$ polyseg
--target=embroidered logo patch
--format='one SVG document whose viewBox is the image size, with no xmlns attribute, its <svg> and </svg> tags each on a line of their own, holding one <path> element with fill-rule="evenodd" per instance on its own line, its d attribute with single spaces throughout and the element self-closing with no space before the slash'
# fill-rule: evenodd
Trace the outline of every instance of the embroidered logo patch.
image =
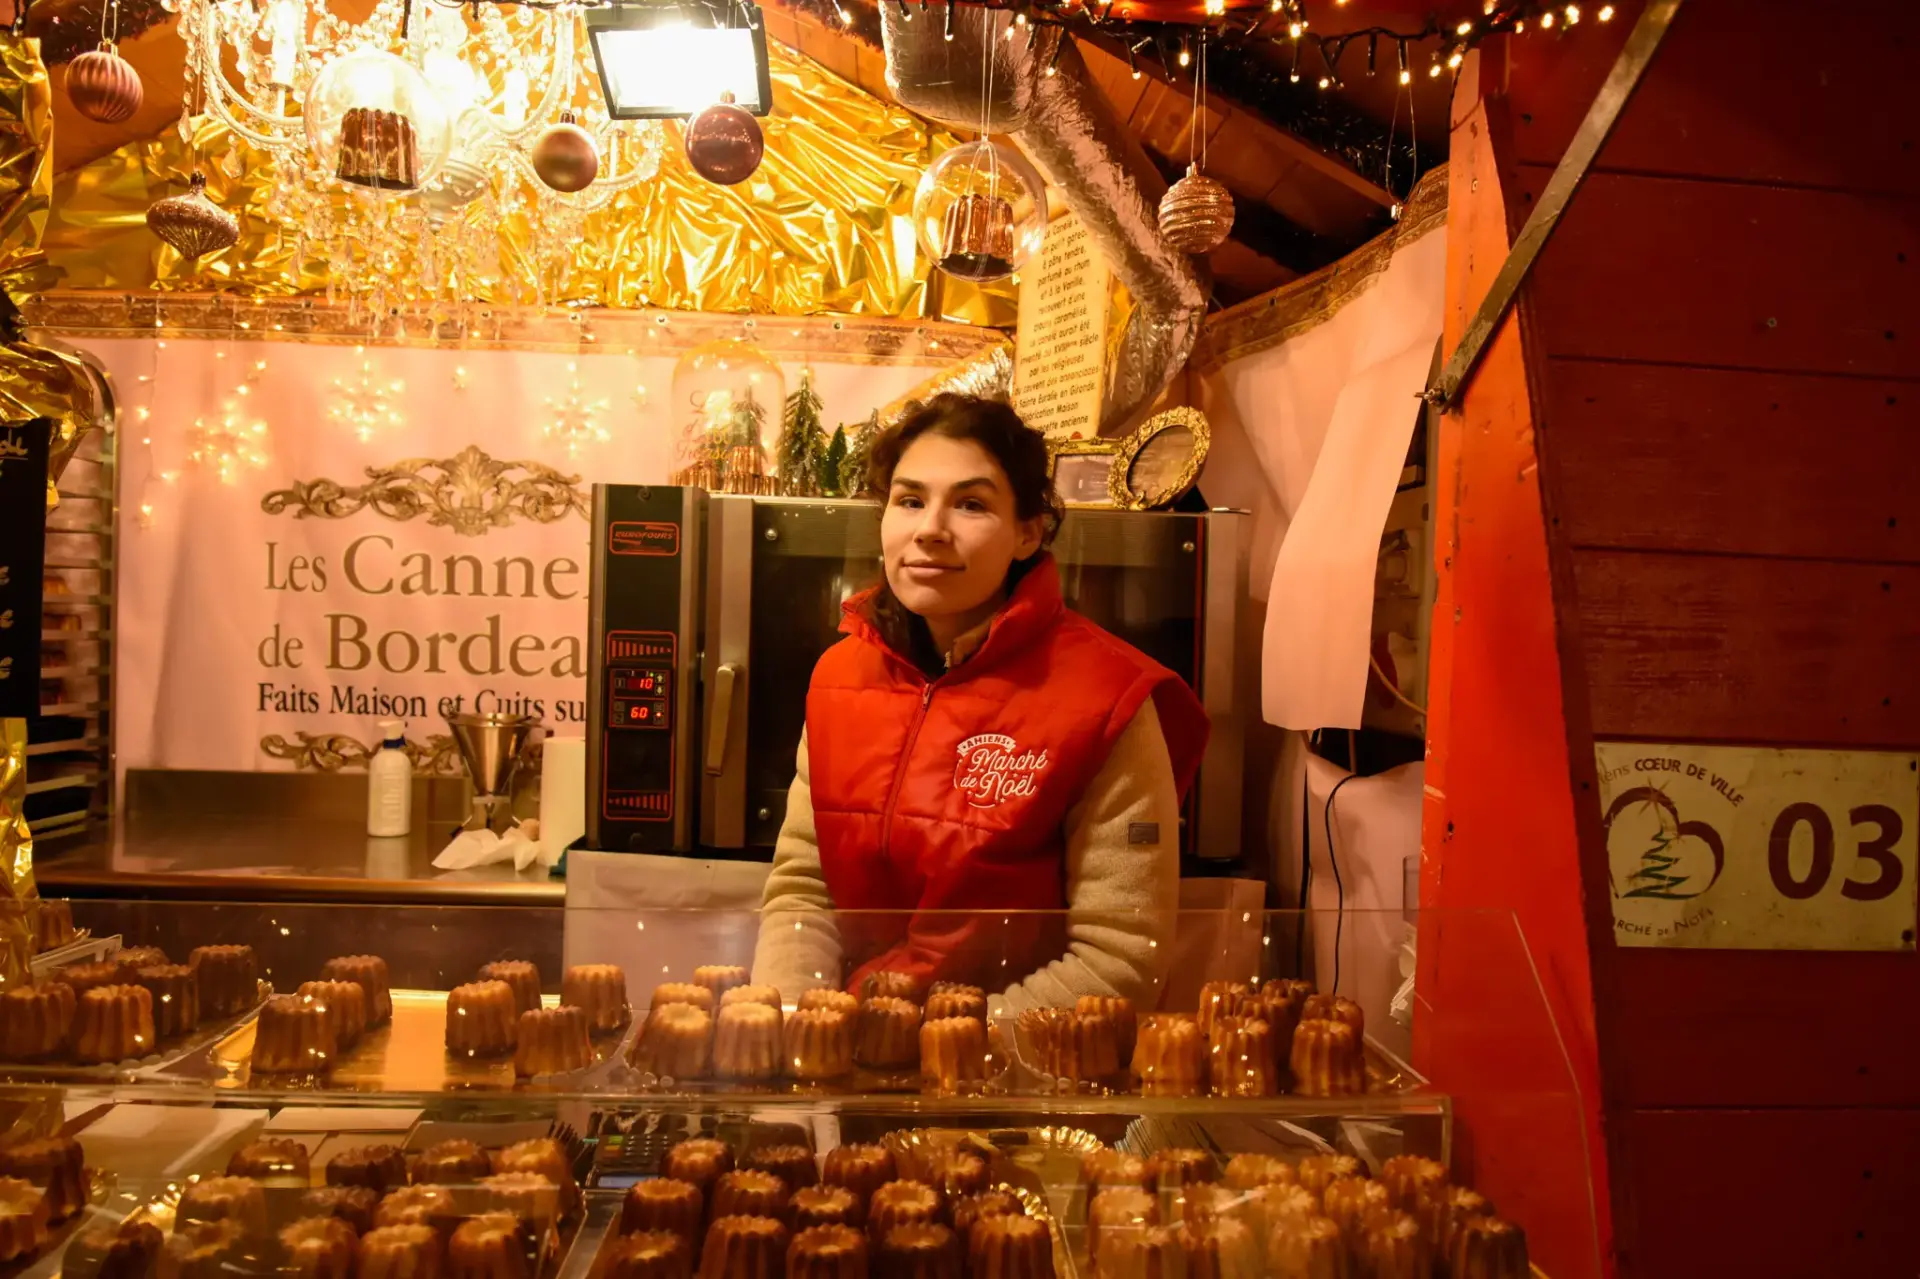
<svg viewBox="0 0 1920 1279">
<path fill-rule="evenodd" d="M 1049 765 L 1047 750 L 1021 750 L 1013 738 L 1003 734 L 980 734 L 959 743 L 954 784 L 965 796 L 969 805 L 978 808 L 993 808 L 1006 801 L 1032 795 L 1037 789 L 1037 775 Z"/>
</svg>

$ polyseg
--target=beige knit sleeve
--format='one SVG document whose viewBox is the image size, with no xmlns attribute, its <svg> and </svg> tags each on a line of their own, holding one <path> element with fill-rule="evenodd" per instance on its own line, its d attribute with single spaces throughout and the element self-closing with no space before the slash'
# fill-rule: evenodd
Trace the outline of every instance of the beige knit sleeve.
<svg viewBox="0 0 1920 1279">
<path fill-rule="evenodd" d="M 812 809 L 807 744 L 804 730 L 797 752 L 797 771 L 763 895 L 760 929 L 753 964 L 753 983 L 776 986 L 789 1004 L 805 990 L 821 986 L 838 986 L 842 980 L 842 948 L 831 913 L 833 905 L 825 882 Z"/>
<path fill-rule="evenodd" d="M 1106 761 L 1066 820 L 1067 953 L 1007 989 L 997 1000 L 1009 1013 L 1040 1005 L 1071 1005 L 1081 994 L 1120 995 L 1132 999 L 1143 1012 L 1154 1007 L 1171 957 L 1179 889 L 1179 800 L 1170 756 L 1153 702 L 1149 698 L 1118 737 Z"/>
</svg>

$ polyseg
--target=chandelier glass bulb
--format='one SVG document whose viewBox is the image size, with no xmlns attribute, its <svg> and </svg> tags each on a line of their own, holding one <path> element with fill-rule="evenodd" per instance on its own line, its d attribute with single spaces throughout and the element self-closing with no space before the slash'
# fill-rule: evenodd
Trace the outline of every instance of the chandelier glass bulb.
<svg viewBox="0 0 1920 1279">
<path fill-rule="evenodd" d="M 948 149 L 924 172 L 916 190 L 912 216 L 921 250 L 934 265 L 960 279 L 987 281 L 1002 278 L 1020 269 L 1041 245 L 1047 228 L 1046 186 L 1036 169 L 1018 151 L 983 139 Z"/>
<path fill-rule="evenodd" d="M 447 158 L 451 142 L 451 123 L 446 105 L 425 77 L 404 59 L 383 51 L 366 51 L 335 58 L 324 66 L 306 97 L 303 120 L 309 146 L 322 171 L 342 181 L 383 190 L 412 191 L 430 182 Z"/>
</svg>

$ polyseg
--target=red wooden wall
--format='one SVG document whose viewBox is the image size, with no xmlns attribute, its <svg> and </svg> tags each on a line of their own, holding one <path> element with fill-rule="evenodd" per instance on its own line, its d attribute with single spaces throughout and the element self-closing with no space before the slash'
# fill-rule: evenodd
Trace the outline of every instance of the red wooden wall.
<svg viewBox="0 0 1920 1279">
<path fill-rule="evenodd" d="M 1532 435 L 1508 453 L 1537 452 L 1545 582 L 1531 565 L 1512 582 L 1554 615 L 1504 642 L 1434 651 L 1451 665 L 1454 723 L 1430 748 L 1446 756 L 1449 801 L 1496 782 L 1463 775 L 1463 684 L 1506 670 L 1562 740 L 1556 794 L 1570 801 L 1577 845 L 1527 848 L 1557 875 L 1577 861 L 1578 879 L 1530 887 L 1517 903 L 1542 949 L 1572 970 L 1590 954 L 1592 1050 L 1619 1274 L 1634 1276 L 1758 1275 L 1889 1276 L 1920 1272 L 1920 1169 L 1906 1153 L 1920 1126 L 1920 956 L 1615 949 L 1593 773 L 1593 737 L 1846 749 L 1920 748 L 1920 114 L 1911 103 L 1914 7 L 1892 1 L 1690 0 L 1539 265 L 1503 338 L 1518 354 L 1485 369 L 1452 423 L 1469 442 L 1529 412 Z M 1517 230 L 1577 126 L 1639 9 L 1628 3 L 1612 24 L 1490 49 L 1457 111 L 1454 159 L 1490 148 L 1499 179 L 1464 193 L 1456 170 L 1454 225 L 1501 215 Z M 1518 855 L 1483 830 L 1449 841 L 1428 814 L 1429 882 L 1480 877 Z M 1497 494 L 1462 486 L 1457 522 L 1512 504 L 1522 483 Z M 1559 687 L 1543 691 L 1535 663 L 1547 645 L 1560 653 Z M 1477 260 L 1449 279 L 1460 298 L 1492 267 Z M 1556 809 L 1553 796 L 1527 796 L 1524 808 Z M 1584 934 L 1566 925 L 1580 903 Z"/>
</svg>

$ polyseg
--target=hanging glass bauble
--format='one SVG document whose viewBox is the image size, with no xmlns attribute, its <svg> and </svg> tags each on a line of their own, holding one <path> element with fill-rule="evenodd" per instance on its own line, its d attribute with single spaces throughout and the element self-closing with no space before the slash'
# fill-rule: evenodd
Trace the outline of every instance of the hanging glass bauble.
<svg viewBox="0 0 1920 1279">
<path fill-rule="evenodd" d="M 451 124 L 446 107 L 421 73 L 403 59 L 385 52 L 369 51 L 336 58 L 325 65 L 307 96 L 303 117 L 309 146 L 322 169 L 342 181 L 383 190 L 411 191 L 431 181 L 447 157 L 451 142 Z"/>
<path fill-rule="evenodd" d="M 189 260 L 234 245 L 239 237 L 237 219 L 211 202 L 205 195 L 205 177 L 196 171 L 191 178 L 189 194 L 182 196 L 167 197 L 155 202 L 147 211 L 146 220 L 151 231 Z"/>
<path fill-rule="evenodd" d="M 598 175 L 600 164 L 597 148 L 592 137 L 574 122 L 573 113 L 562 112 L 561 120 L 540 133 L 532 148 L 530 157 L 534 170 L 546 186 L 561 193 L 576 193 L 588 187 Z"/>
<path fill-rule="evenodd" d="M 138 74 L 129 62 L 118 56 L 114 42 L 103 40 L 96 50 L 80 54 L 69 64 L 66 77 L 66 90 L 76 109 L 85 117 L 102 123 L 116 123 L 130 118 L 138 109 L 143 99 L 143 86 Z"/>
<path fill-rule="evenodd" d="M 684 147 L 689 163 L 699 175 L 711 182 L 722 185 L 734 185 L 747 179 L 757 170 L 764 156 L 764 137 L 759 122 L 750 112 L 736 105 L 732 93 L 722 93 L 720 100 L 692 117 L 685 126 Z"/>
<path fill-rule="evenodd" d="M 953 147 L 941 155 L 923 174 L 914 198 L 913 217 L 921 248 L 931 262 L 954 277 L 982 282 L 1002 278 L 1022 268 L 1045 238 L 1047 218 L 1045 181 L 1023 156 L 1009 148 L 984 140 Z"/>
<path fill-rule="evenodd" d="M 1224 185 L 1200 173 L 1197 166 L 1190 164 L 1186 174 L 1167 190 L 1159 205 L 1159 226 L 1168 241 L 1183 251 L 1192 254 L 1207 253 L 1218 247 L 1228 238 L 1235 220 L 1232 194 Z"/>
<path fill-rule="evenodd" d="M 671 412 L 679 433 L 672 483 L 728 493 L 769 494 L 780 492 L 780 481 L 773 475 L 785 404 L 785 379 L 778 365 L 751 343 L 731 338 L 707 342 L 685 353 L 676 364 L 671 383 Z"/>
</svg>

